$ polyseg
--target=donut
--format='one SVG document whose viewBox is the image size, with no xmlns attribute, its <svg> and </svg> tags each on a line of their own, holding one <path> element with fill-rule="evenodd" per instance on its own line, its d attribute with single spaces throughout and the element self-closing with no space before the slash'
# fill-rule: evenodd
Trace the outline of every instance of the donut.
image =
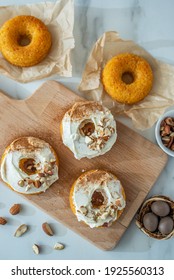
<svg viewBox="0 0 174 280">
<path fill-rule="evenodd" d="M 74 183 L 71 188 L 69 197 L 71 210 L 76 216 L 78 221 L 81 221 L 88 225 L 90 228 L 103 227 L 108 227 L 112 225 L 112 223 L 118 219 L 122 213 L 126 205 L 126 198 L 125 194 L 124 189 L 121 183 L 114 174 L 103 170 L 90 170 L 90 171 L 83 173 Z"/>
<path fill-rule="evenodd" d="M 153 75 L 152 70 L 148 62 L 143 58 L 137 55 L 129 53 L 124 53 L 116 56 L 109 60 L 105 66 L 102 72 L 102 81 L 105 91 L 115 100 L 121 103 L 128 104 L 133 104 L 138 102 L 145 98 L 149 93 L 152 87 L 153 79 Z"/>
<path fill-rule="evenodd" d="M 33 16 L 21 15 L 22 16 L 17 16 L 9 20 L 4 23 L 0 30 L 0 49 L 2 54 L 7 61 L 14 65 L 22 67 L 26 67 L 35 65 L 42 61 L 46 56 L 50 50 L 52 41 L 50 33 L 44 23 L 40 20 Z"/>
<path fill-rule="evenodd" d="M 77 102 L 73 105 L 71 109 L 66 112 L 62 120 L 61 125 L 61 133 L 63 142 L 73 153 L 76 159 L 80 159 L 85 157 L 89 158 L 93 158 L 97 156 L 102 155 L 109 151 L 115 142 L 117 138 L 116 123 L 112 114 L 108 109 L 97 102 L 93 101 L 83 101 L 81 102 Z"/>
<path fill-rule="evenodd" d="M 37 194 L 46 191 L 54 182 L 58 180 L 58 158 L 53 148 L 46 142 L 38 138 L 32 137 L 22 137 L 15 140 L 6 148 L 1 160 L 1 177 L 4 182 L 15 191 L 19 193 L 26 194 Z"/>
</svg>

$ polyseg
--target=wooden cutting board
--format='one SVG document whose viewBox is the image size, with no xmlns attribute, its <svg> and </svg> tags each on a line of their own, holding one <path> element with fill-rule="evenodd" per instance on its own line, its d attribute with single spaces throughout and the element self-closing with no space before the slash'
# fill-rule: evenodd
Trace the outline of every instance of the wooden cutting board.
<svg viewBox="0 0 174 280">
<path fill-rule="evenodd" d="M 167 156 L 158 147 L 147 140 L 127 127 L 117 121 L 118 136 L 118 140 L 112 149 L 104 155 L 93 159 L 85 159 L 79 160 L 75 159 L 72 153 L 63 144 L 60 135 L 59 128 L 61 120 L 65 112 L 77 101 L 83 100 L 64 86 L 54 81 L 48 81 L 41 86 L 31 97 L 25 100 L 14 100 L 9 98 L 0 92 L 0 154 L 2 154 L 6 146 L 16 138 L 23 136 L 32 136 L 39 137 L 50 143 L 56 151 L 60 160 L 60 170 L 59 174 L 60 178 L 52 187 L 43 194 L 35 195 L 23 195 L 26 199 L 30 201 L 47 213 L 98 247 L 105 250 L 112 249 L 117 243 L 126 230 L 139 207 L 150 190 L 167 161 Z M 81 173 L 90 169 L 106 169 L 116 174 L 124 186 L 127 198 L 127 206 L 121 218 L 109 228 L 105 228 L 91 229 L 83 223 L 78 221 L 70 209 L 69 202 L 69 191 L 72 184 Z"/>
</svg>

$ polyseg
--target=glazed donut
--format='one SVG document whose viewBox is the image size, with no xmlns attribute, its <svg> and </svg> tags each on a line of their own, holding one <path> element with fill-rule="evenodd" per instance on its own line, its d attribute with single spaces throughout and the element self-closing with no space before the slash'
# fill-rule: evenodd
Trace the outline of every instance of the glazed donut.
<svg viewBox="0 0 174 280">
<path fill-rule="evenodd" d="M 137 55 L 129 53 L 124 53 L 116 56 L 109 60 L 105 66 L 102 73 L 102 82 L 105 90 L 112 98 L 121 103 L 129 104 L 133 104 L 138 102 L 146 97 L 149 93 L 152 87 L 153 79 L 153 75 L 151 67 L 145 59 Z M 125 79 L 127 75 L 127 80 Z"/>
<path fill-rule="evenodd" d="M 15 191 L 24 194 L 37 194 L 46 191 L 58 178 L 58 158 L 55 152 L 51 146 L 46 142 L 40 139 L 33 137 L 22 137 L 15 140 L 6 148 L 1 160 L 1 177 L 4 182 Z"/>
<path fill-rule="evenodd" d="M 101 170 L 91 170 L 81 175 L 74 183 L 71 188 L 70 193 L 70 204 L 72 211 L 77 217 L 78 221 L 82 221 L 92 228 L 99 227 L 108 227 L 112 225 L 112 223 L 118 219 L 122 213 L 126 205 L 126 198 L 125 193 L 120 181 L 118 180 L 116 176 L 109 172 Z"/>
<path fill-rule="evenodd" d="M 5 22 L 0 30 L 0 49 L 2 54 L 6 60 L 12 64 L 17 66 L 24 67 L 32 66 L 37 64 L 45 58 L 49 51 L 51 47 L 51 35 L 44 23 L 40 20 L 32 16 L 22 15 L 21 16 L 17 16 Z"/>
<path fill-rule="evenodd" d="M 61 125 L 61 133 L 64 144 L 73 152 L 76 159 L 80 159 L 85 157 L 92 158 L 104 154 L 111 149 L 116 140 L 117 136 L 116 127 L 116 123 L 113 116 L 109 110 L 105 107 L 98 103 L 94 101 L 84 101 L 75 103 L 71 109 L 65 113 Z"/>
</svg>

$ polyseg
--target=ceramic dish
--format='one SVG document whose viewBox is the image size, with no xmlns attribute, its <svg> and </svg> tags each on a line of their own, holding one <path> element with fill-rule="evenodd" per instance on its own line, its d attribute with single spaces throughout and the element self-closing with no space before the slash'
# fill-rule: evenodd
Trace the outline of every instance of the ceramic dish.
<svg viewBox="0 0 174 280">
<path fill-rule="evenodd" d="M 155 130 L 155 134 L 157 142 L 161 149 L 167 154 L 173 157 L 174 157 L 174 151 L 173 151 L 170 149 L 164 146 L 164 145 L 161 138 L 160 131 L 160 125 L 163 120 L 168 117 L 170 117 L 174 118 L 174 110 L 171 110 L 167 112 L 162 115 L 158 120 L 156 124 Z"/>
</svg>

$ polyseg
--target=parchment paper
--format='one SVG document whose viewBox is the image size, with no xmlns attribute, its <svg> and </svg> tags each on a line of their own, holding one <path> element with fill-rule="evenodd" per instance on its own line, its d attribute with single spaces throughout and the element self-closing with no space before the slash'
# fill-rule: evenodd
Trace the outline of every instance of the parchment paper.
<svg viewBox="0 0 174 280">
<path fill-rule="evenodd" d="M 23 83 L 28 82 L 46 77 L 56 73 L 61 76 L 69 77 L 72 76 L 72 66 L 70 60 L 70 52 L 74 45 L 73 31 L 74 17 L 74 0 L 59 0 L 54 3 L 48 2 L 19 6 L 14 6 L 0 7 L 0 28 L 4 22 L 18 15 L 30 15 L 34 16 L 38 18 L 47 25 L 48 28 L 51 33 L 52 37 L 52 46 L 50 51 L 46 58 L 41 62 L 39 64 L 32 67 L 20 67 L 14 66 L 7 62 L 0 53 L 0 73 L 5 75 L 15 80 Z"/>
<path fill-rule="evenodd" d="M 131 118 L 135 127 L 139 129 L 145 129 L 150 128 L 163 113 L 166 108 L 174 104 L 174 66 L 161 62 L 155 59 L 146 51 L 132 41 L 128 41 L 122 40 L 117 32 L 105 32 L 98 40 L 95 44 L 90 54 L 85 67 L 79 89 L 87 99 L 90 99 L 100 101 L 106 106 L 111 109 L 114 114 L 125 114 Z M 104 90 L 100 78 L 102 70 L 107 61 L 117 54 L 127 52 L 129 52 L 142 56 L 148 61 L 152 68 L 154 76 L 153 88 L 150 93 L 145 99 L 134 105 L 126 105 L 115 102 L 113 100 Z"/>
</svg>

